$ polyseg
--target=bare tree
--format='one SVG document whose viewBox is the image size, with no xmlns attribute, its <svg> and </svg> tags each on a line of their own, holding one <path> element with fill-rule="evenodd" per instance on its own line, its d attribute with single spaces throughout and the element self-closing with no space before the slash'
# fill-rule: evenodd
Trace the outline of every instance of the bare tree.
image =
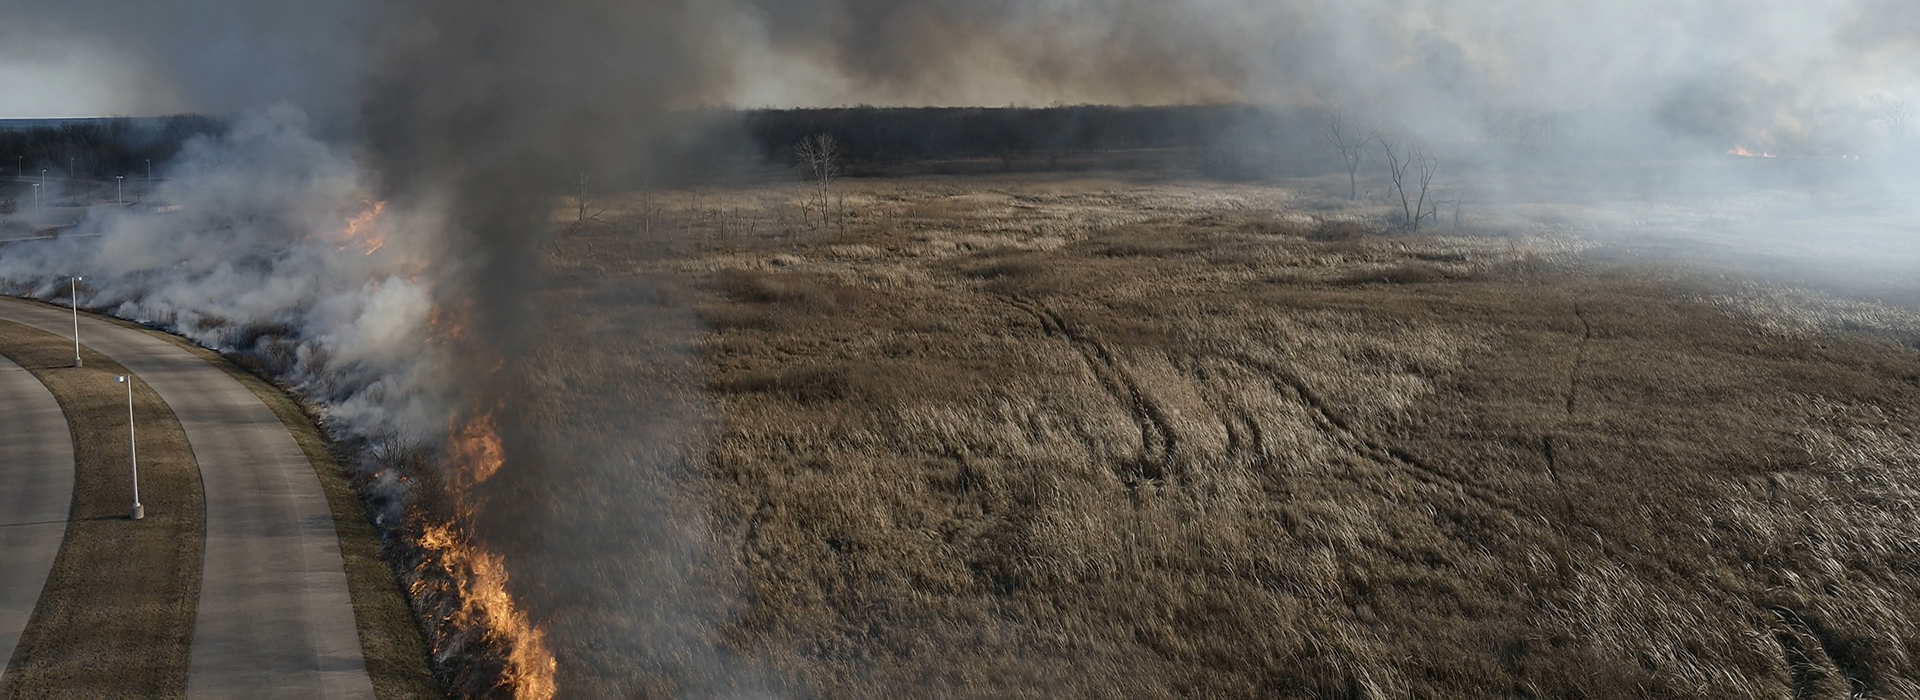
<svg viewBox="0 0 1920 700">
<path fill-rule="evenodd" d="M 826 133 L 822 133 L 803 138 L 795 147 L 795 153 L 803 165 L 808 166 L 810 178 L 817 184 L 817 198 L 822 216 L 822 225 L 826 225 L 829 208 L 829 194 L 831 182 L 839 173 L 840 147 L 833 135 Z"/>
<path fill-rule="evenodd" d="M 1364 161 L 1368 143 L 1378 139 L 1377 131 L 1369 130 L 1362 136 L 1362 128 L 1347 114 L 1335 108 L 1322 112 L 1322 136 L 1336 151 L 1349 173 L 1350 201 L 1358 200 L 1357 181 L 1357 171 Z"/>
<path fill-rule="evenodd" d="M 1461 184 L 1456 178 L 1450 181 L 1448 186 L 1437 188 L 1432 200 L 1430 210 L 1434 212 L 1433 221 L 1439 222 L 1438 213 L 1443 209 L 1451 211 L 1451 226 L 1454 231 L 1460 231 L 1462 226 L 1463 207 L 1475 194 L 1472 188 Z"/>
<path fill-rule="evenodd" d="M 653 190 L 650 177 L 642 181 L 641 192 L 642 200 L 641 204 L 643 233 L 650 236 L 653 231 L 654 222 L 657 212 L 653 202 Z"/>
<path fill-rule="evenodd" d="M 1903 146 L 1908 139 L 1911 126 L 1912 107 L 1902 99 L 1895 97 L 1881 97 L 1874 100 L 1873 108 L 1879 121 L 1886 130 L 1891 145 L 1897 148 Z"/>
<path fill-rule="evenodd" d="M 1388 166 L 1394 191 L 1403 209 L 1403 225 L 1408 232 L 1417 232 L 1423 220 L 1437 216 L 1439 203 L 1431 196 L 1433 180 L 1438 168 L 1438 160 L 1429 155 L 1419 141 L 1409 138 L 1376 137 Z"/>
<path fill-rule="evenodd" d="M 576 202 L 577 219 L 575 225 L 583 226 L 590 220 L 597 219 L 598 215 L 604 211 L 589 213 L 590 204 L 589 193 L 590 178 L 583 169 L 577 173 L 571 184 L 571 188 Z"/>
</svg>

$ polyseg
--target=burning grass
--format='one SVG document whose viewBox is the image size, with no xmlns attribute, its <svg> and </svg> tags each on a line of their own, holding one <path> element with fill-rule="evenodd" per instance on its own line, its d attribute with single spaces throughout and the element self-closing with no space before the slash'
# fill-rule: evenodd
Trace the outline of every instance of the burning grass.
<svg viewBox="0 0 1920 700">
<path fill-rule="evenodd" d="M 565 225 L 542 250 L 549 277 L 532 341 L 511 358 L 465 351 L 471 309 L 436 308 L 428 335 L 476 377 L 473 401 L 447 428 L 445 450 L 370 438 L 362 481 L 444 687 L 460 697 L 661 697 L 780 692 L 835 697 L 1329 696 L 1914 694 L 1918 606 L 1908 533 L 1920 517 L 1900 504 L 1920 369 L 1897 309 L 1703 286 L 1595 254 L 1563 208 L 1417 237 L 1390 235 L 1380 204 L 1329 199 L 1315 181 L 1284 186 L 1142 181 L 1114 179 L 939 178 L 843 181 L 826 224 L 795 187 L 639 193 L 609 199 L 599 219 Z M 231 327 L 267 363 L 284 329 Z M 343 252 L 391 253 L 349 225 Z"/>
</svg>

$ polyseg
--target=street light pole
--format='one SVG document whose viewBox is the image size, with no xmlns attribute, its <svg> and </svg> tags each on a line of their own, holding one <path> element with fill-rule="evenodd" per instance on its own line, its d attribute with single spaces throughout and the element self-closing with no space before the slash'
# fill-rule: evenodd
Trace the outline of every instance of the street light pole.
<svg viewBox="0 0 1920 700">
<path fill-rule="evenodd" d="M 73 329 L 75 353 L 73 367 L 83 367 L 80 349 L 81 345 L 78 333 L 77 298 L 77 283 L 83 279 L 78 276 L 73 276 L 70 295 L 73 317 Z"/>
<path fill-rule="evenodd" d="M 139 500 L 138 485 L 137 442 L 135 435 L 132 383 L 128 375 L 118 375 L 116 381 L 127 385 L 129 425 L 130 454 L 133 500 L 129 515 L 130 520 L 140 520 L 144 518 L 144 509 Z"/>
<path fill-rule="evenodd" d="M 115 176 L 116 182 L 116 204 L 119 205 L 124 206 L 123 192 L 122 188 L 124 176 Z"/>
<path fill-rule="evenodd" d="M 34 193 L 34 198 L 35 214 L 37 215 L 41 213 L 41 185 L 37 183 L 33 183 L 31 186 Z"/>
</svg>

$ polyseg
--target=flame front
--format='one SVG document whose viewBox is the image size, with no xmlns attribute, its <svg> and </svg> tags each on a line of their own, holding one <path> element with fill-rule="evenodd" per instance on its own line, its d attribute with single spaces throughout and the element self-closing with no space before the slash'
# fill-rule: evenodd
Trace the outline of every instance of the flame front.
<svg viewBox="0 0 1920 700">
<path fill-rule="evenodd" d="M 432 554 L 422 565 L 435 567 L 451 587 L 450 594 L 458 603 L 444 621 L 455 631 L 478 630 L 492 646 L 505 646 L 507 657 L 501 683 L 510 688 L 516 700 L 550 700 L 558 690 L 555 677 L 556 662 L 546 641 L 545 634 L 516 603 L 507 589 L 508 575 L 503 558 L 488 551 L 462 534 L 452 524 L 434 524 L 426 527 L 418 543 Z M 417 599 L 427 592 L 427 577 L 415 581 L 413 593 Z"/>
<path fill-rule="evenodd" d="M 464 475 L 476 484 L 487 480 L 504 465 L 504 449 L 498 434 L 494 415 L 500 406 L 471 418 L 464 426 L 455 427 L 450 448 L 450 456 L 456 466 L 461 468 Z"/>
<path fill-rule="evenodd" d="M 557 693 L 556 661 L 543 631 L 508 591 L 509 575 L 504 558 L 492 552 L 471 535 L 474 516 L 472 488 L 495 475 L 505 464 L 505 452 L 496 416 L 505 404 L 497 401 L 478 405 L 465 420 L 457 420 L 449 427 L 447 495 L 454 505 L 452 517 L 445 522 L 426 522 L 417 541 L 423 551 L 410 586 L 415 601 L 429 601 L 428 609 L 439 611 L 438 619 L 428 622 L 437 657 L 483 650 L 502 663 L 497 686 L 485 694 L 507 689 L 519 700 L 549 700 Z"/>
</svg>

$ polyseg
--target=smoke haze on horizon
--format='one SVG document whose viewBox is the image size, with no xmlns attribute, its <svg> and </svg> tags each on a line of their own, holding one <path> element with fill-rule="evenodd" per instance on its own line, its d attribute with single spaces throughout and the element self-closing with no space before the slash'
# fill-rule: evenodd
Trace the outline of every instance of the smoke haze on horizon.
<svg viewBox="0 0 1920 700">
<path fill-rule="evenodd" d="M 1895 0 L 1739 1 L 1731 0 L 1591 0 L 1552 4 L 1450 0 L 1287 1 L 1013 0 L 729 0 L 715 3 L 507 4 L 473 19 L 351 0 L 264 6 L 236 1 L 140 4 L 86 1 L 1 9 L 0 118 L 204 111 L 229 114 L 290 101 L 324 125 L 349 124 L 375 109 L 366 83 L 378 75 L 385 38 L 510 17 L 487 49 L 459 57 L 560 85 L 586 75 L 609 82 L 578 88 L 577 101 L 639 100 L 669 108 L 722 103 L 742 106 L 1155 104 L 1229 101 L 1287 105 L 1340 104 L 1400 114 L 1400 120 L 1455 132 L 1493 108 L 1543 112 L 1595 109 L 1627 110 L 1686 129 L 1728 128 L 1750 139 L 1815 129 L 1875 94 L 1914 98 L 1920 58 L 1920 6 Z M 593 25 L 567 24 L 577 8 L 590 10 Z M 514 46 L 542 50 L 515 56 Z"/>
<path fill-rule="evenodd" d="M 688 458 L 646 443 L 650 436 L 702 434 L 700 399 L 627 394 L 647 380 L 629 366 L 580 369 L 594 380 L 579 400 L 608 408 L 596 430 L 541 431 L 529 375 L 552 310 L 533 307 L 546 285 L 536 264 L 554 200 L 570 179 L 639 159 L 669 110 L 700 106 L 1163 104 L 1214 102 L 1341 107 L 1437 140 L 1475 140 L 1490 113 L 1617 112 L 1642 133 L 1839 153 L 1886 147 L 1868 106 L 1874 96 L 1920 101 L 1920 4 L 1895 0 L 1581 0 L 1553 4 L 1511 0 L 1029 0 L 581 0 L 496 2 L 323 0 L 299 4 L 211 1 L 4 3 L 0 28 L 0 118 L 200 111 L 240 116 L 233 135 L 194 143 L 182 160 L 216 166 L 200 173 L 178 167 L 159 196 L 187 204 L 193 231 L 160 239 L 133 217 L 88 222 L 105 234 L 98 246 L 67 241 L 0 261 L 0 282 L 48 297 L 61 270 L 99 270 L 81 303 L 164 323 L 204 343 L 285 355 L 287 375 L 349 436 L 444 444 L 450 423 L 501 402 L 507 465 L 498 480 L 478 488 L 475 530 L 501 550 L 560 649 L 600 649 L 639 659 L 682 692 L 761 691 L 764 682 L 702 640 L 700 612 L 724 608 L 727 594 L 683 579 L 702 552 L 703 524 L 668 497 Z M 342 222 L 383 199 L 382 246 L 361 255 L 340 233 Z M 246 347 L 248 326 L 293 328 L 290 347 Z M 605 279 L 594 292 L 614 298 L 647 297 L 647 279 Z M 472 323 L 466 343 L 434 346 L 452 315 Z M 599 679 L 609 691 L 631 691 L 640 678 Z M 650 360 L 673 366 L 680 350 L 652 348 Z"/>
</svg>

